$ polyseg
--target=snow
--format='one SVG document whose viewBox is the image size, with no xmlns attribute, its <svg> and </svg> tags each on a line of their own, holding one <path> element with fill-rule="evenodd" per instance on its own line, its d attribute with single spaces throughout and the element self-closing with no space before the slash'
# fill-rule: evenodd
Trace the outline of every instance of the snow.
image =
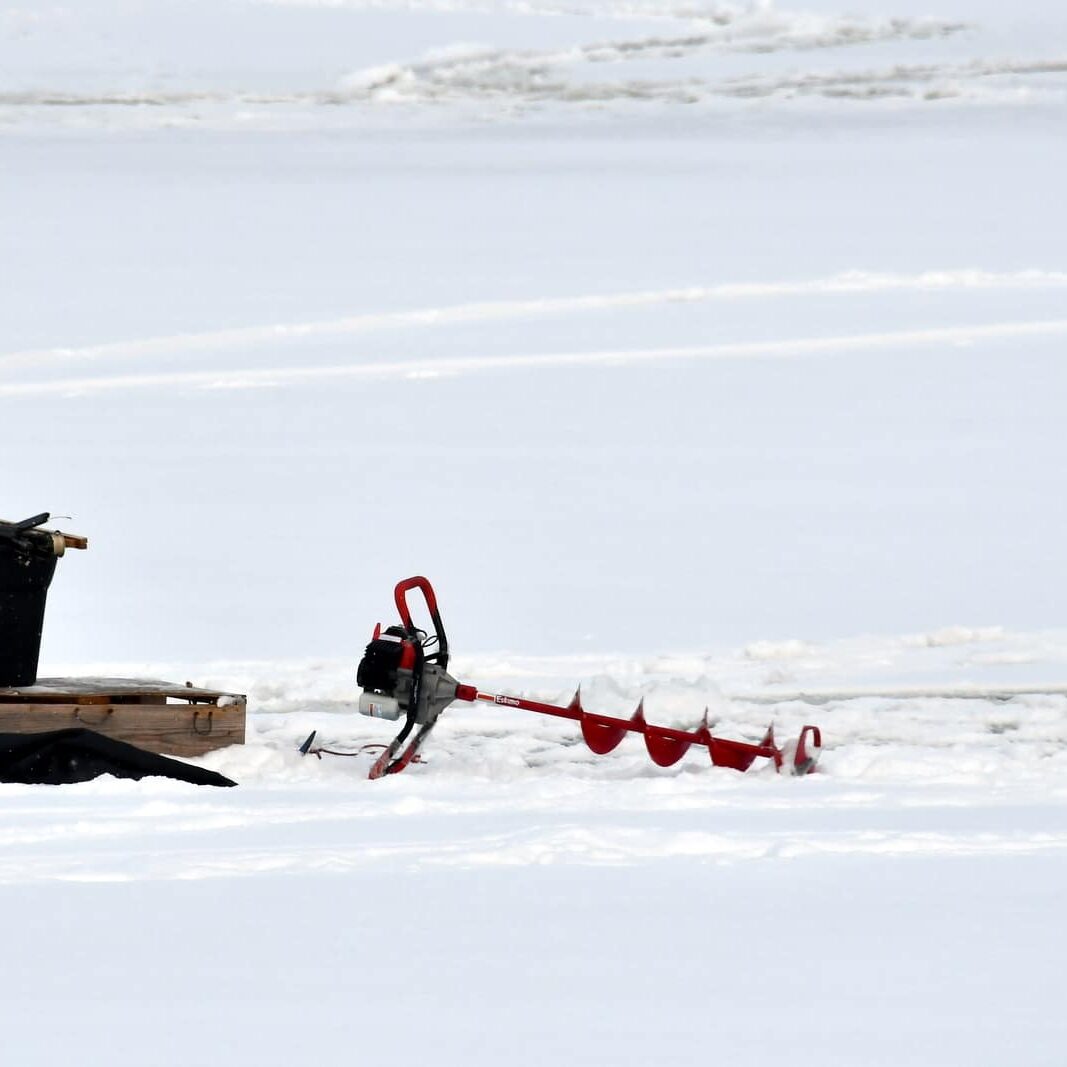
<svg viewBox="0 0 1067 1067">
<path fill-rule="evenodd" d="M 11 1063 L 408 1063 L 666 1063 L 1060 1064 L 1066 1035 L 1061 1008 L 1067 795 L 1067 634 L 1063 629 L 1064 309 L 1065 11 L 1047 0 L 1009 11 L 987 0 L 737 3 L 642 0 L 72 0 L 61 4 L 0 4 L 0 449 L 6 517 L 52 509 L 92 547 L 62 559 L 51 591 L 41 673 L 162 677 L 249 694 L 249 743 L 202 759 L 241 783 L 235 791 L 106 779 L 64 789 L 4 786 L 0 897 L 6 904 L 3 1014 Z M 717 770 L 695 749 L 671 769 L 653 766 L 634 736 L 605 758 L 589 753 L 573 724 L 509 709 L 455 705 L 405 775 L 367 783 L 369 757 L 300 757 L 304 737 L 350 751 L 388 738 L 392 725 L 356 715 L 355 665 L 376 621 L 391 622 L 393 582 L 419 572 L 435 581 L 461 678 L 493 690 L 566 703 L 578 684 L 588 709 L 687 728 L 707 711 L 722 735 L 757 740 L 772 718 L 782 744 L 817 722 L 827 742 L 817 776 Z"/>
<path fill-rule="evenodd" d="M 48 1021 L 45 1035 L 14 1028 L 20 1062 L 48 1062 L 77 1048 L 105 1048 L 118 1063 L 144 1058 L 139 1044 L 169 1035 L 153 1062 L 340 1062 L 354 1054 L 416 1060 L 535 1063 L 554 1055 L 579 1063 L 701 1062 L 712 1052 L 750 1062 L 794 1061 L 1055 1063 L 1065 1035 L 1059 1005 L 1067 765 L 1067 694 L 994 700 L 867 696 L 814 706 L 788 700 L 786 683 L 877 685 L 879 679 L 1067 678 L 1067 633 L 977 632 L 945 642 L 937 634 L 728 649 L 705 655 L 544 657 L 460 656 L 456 674 L 505 692 L 563 701 L 577 678 L 588 709 L 625 715 L 643 695 L 650 722 L 692 725 L 708 704 L 718 733 L 756 739 L 772 715 L 783 741 L 807 721 L 821 722 L 829 742 L 818 774 L 801 778 L 717 770 L 695 749 L 673 768 L 655 768 L 635 737 L 602 758 L 585 749 L 574 724 L 511 709 L 457 704 L 445 713 L 420 763 L 395 779 L 365 780 L 373 755 L 301 757 L 296 748 L 312 728 L 322 744 L 352 751 L 388 736 L 387 724 L 356 715 L 352 662 L 216 663 L 199 667 L 198 679 L 250 693 L 250 741 L 199 760 L 241 782 L 237 790 L 213 791 L 167 781 L 102 780 L 67 788 L 5 786 L 0 893 L 34 920 L 10 928 L 7 1009 L 14 1020 Z M 119 671 L 183 677 L 190 664 L 138 663 Z M 124 1043 L 110 1045 L 102 1003 L 122 1014 Z M 1034 654 L 1025 668 L 995 660 L 1022 648 Z M 781 701 L 770 709 L 746 697 L 777 692 Z"/>
</svg>

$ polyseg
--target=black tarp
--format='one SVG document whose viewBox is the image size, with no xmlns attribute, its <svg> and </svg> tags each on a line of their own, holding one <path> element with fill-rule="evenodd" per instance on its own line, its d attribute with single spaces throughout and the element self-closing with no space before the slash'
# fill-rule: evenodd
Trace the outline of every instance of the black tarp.
<svg viewBox="0 0 1067 1067">
<path fill-rule="evenodd" d="M 235 782 L 216 772 L 152 753 L 84 728 L 72 728 L 42 733 L 24 734 L 0 733 L 0 782 L 30 784 L 66 784 L 88 781 L 103 774 L 138 780 L 146 776 L 163 776 L 199 785 L 234 786 Z"/>
</svg>

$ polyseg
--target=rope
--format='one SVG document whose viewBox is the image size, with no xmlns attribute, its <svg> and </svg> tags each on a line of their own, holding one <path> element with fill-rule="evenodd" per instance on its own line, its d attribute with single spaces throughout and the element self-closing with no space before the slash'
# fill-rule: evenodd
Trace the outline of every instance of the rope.
<svg viewBox="0 0 1067 1067">
<path fill-rule="evenodd" d="M 355 757 L 367 752 L 374 752 L 379 753 L 387 749 L 388 745 L 380 743 L 369 743 L 363 745 L 355 751 L 346 751 L 336 750 L 324 747 L 313 748 L 309 750 L 309 754 L 314 754 L 321 760 L 323 753 L 345 757 Z M 421 763 L 426 761 L 417 753 L 411 762 Z"/>
</svg>

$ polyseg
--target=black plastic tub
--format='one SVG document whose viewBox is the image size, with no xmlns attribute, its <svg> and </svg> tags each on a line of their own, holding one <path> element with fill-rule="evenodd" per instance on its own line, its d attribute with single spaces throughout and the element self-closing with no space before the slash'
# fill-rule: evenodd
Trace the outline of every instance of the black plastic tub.
<svg viewBox="0 0 1067 1067">
<path fill-rule="evenodd" d="M 53 535 L 48 532 L 6 523 L 0 537 L 0 687 L 14 687 L 32 685 L 36 682 L 47 594 L 56 566 L 58 547 Z"/>
</svg>

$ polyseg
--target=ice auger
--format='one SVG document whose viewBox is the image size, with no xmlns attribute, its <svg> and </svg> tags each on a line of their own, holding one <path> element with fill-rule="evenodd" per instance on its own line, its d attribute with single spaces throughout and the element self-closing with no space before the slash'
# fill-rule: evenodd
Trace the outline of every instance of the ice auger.
<svg viewBox="0 0 1067 1067">
<path fill-rule="evenodd" d="M 386 745 L 370 771 L 370 779 L 401 772 L 413 761 L 442 712 L 454 701 L 481 702 L 574 720 L 579 723 L 584 742 L 597 754 L 607 754 L 617 747 L 628 732 L 642 734 L 651 759 L 660 766 L 674 765 L 693 744 L 708 748 L 712 764 L 746 772 L 757 758 L 771 759 L 776 769 L 803 776 L 813 770 L 822 746 L 819 727 L 805 725 L 795 743 L 778 748 L 770 726 L 758 744 L 725 739 L 712 735 L 706 709 L 701 724 L 692 732 L 657 726 L 646 722 L 642 702 L 628 720 L 591 713 L 582 708 L 579 691 L 566 707 L 505 695 L 483 692 L 474 686 L 459 682 L 447 673 L 449 650 L 434 591 L 428 579 L 418 576 L 398 582 L 394 595 L 401 622 L 384 630 L 379 623 L 357 669 L 357 683 L 362 689 L 358 711 L 367 715 L 393 720 L 405 717 L 404 725 L 392 742 Z M 435 631 L 430 635 L 414 626 L 406 596 L 415 589 L 422 593 Z M 314 733 L 301 746 L 301 753 L 332 751 L 312 748 Z"/>
</svg>

